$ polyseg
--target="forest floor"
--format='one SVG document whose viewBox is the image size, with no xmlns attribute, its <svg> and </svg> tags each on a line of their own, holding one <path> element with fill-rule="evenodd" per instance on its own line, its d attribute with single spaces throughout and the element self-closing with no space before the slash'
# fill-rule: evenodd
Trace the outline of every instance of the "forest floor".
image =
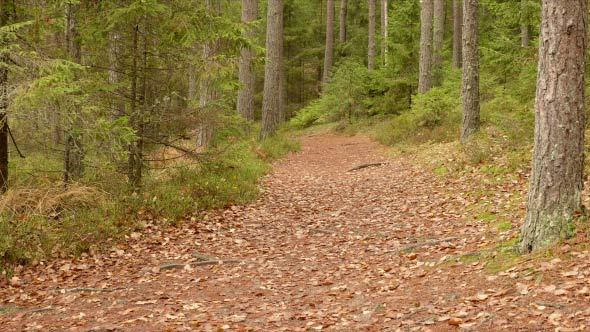
<svg viewBox="0 0 590 332">
<path fill-rule="evenodd" d="M 507 183 L 482 183 L 474 178 L 441 178 L 402 157 L 388 157 L 384 149 L 365 138 L 322 134 L 302 137 L 302 151 L 288 156 L 275 164 L 274 171 L 264 179 L 262 196 L 254 203 L 211 212 L 175 228 L 163 228 L 147 221 L 145 232 L 133 234 L 110 252 L 54 261 L 20 270 L 0 288 L 1 309 L 0 324 L 3 330 L 82 331 L 306 331 L 324 330 L 343 331 L 443 331 L 459 329 L 478 331 L 587 331 L 590 327 L 590 253 L 577 243 L 563 245 L 547 256 L 516 256 L 512 250 L 515 229 L 500 232 L 489 224 L 474 219 L 470 207 L 477 203 L 467 193 L 484 185 L 489 192 L 488 201 L 495 205 L 509 198 L 522 204 L 526 177 Z"/>
</svg>

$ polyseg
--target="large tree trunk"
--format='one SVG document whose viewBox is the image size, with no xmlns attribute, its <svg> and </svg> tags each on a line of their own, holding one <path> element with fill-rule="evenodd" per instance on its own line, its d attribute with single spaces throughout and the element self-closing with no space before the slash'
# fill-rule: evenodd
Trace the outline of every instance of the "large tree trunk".
<svg viewBox="0 0 590 332">
<path fill-rule="evenodd" d="M 266 40 L 266 52 L 264 90 L 263 101 L 262 120 L 262 124 L 260 136 L 263 139 L 274 134 L 280 122 L 281 112 L 281 93 L 277 93 L 281 87 L 281 71 L 282 61 L 281 57 L 282 53 L 281 48 L 282 44 L 281 40 L 283 37 L 283 0 L 269 0 L 268 3 Z"/>
<path fill-rule="evenodd" d="M 344 44 L 347 40 L 347 28 L 346 24 L 347 18 L 348 0 L 341 0 L 340 4 L 339 25 L 339 42 Z"/>
<path fill-rule="evenodd" d="M 479 0 L 464 0 L 463 48 L 463 64 L 462 87 L 461 93 L 463 106 L 463 116 L 461 134 L 461 142 L 464 143 L 475 133 L 479 130 L 480 124 L 479 80 L 479 51 L 478 14 Z"/>
<path fill-rule="evenodd" d="M 387 64 L 388 42 L 388 0 L 381 0 L 381 54 L 383 67 Z"/>
<path fill-rule="evenodd" d="M 323 76 L 322 81 L 324 85 L 327 84 L 329 79 L 333 62 L 334 46 L 334 28 L 335 6 L 334 0 L 327 0 L 326 31 L 325 50 L 324 63 Z"/>
<path fill-rule="evenodd" d="M 426 93 L 432 88 L 432 58 L 433 26 L 433 0 L 420 0 L 421 8 L 421 12 L 420 16 L 421 24 L 420 49 L 419 74 L 419 78 L 418 93 Z"/>
<path fill-rule="evenodd" d="M 453 0 L 453 57 L 452 61 L 453 67 L 458 68 L 462 68 L 462 37 L 463 15 L 462 0 Z"/>
<path fill-rule="evenodd" d="M 369 16 L 368 39 L 368 69 L 372 71 L 375 67 L 376 51 L 376 0 L 368 0 L 369 4 Z"/>
<path fill-rule="evenodd" d="M 530 27 L 528 23 L 527 10 L 527 0 L 521 0 L 521 46 L 524 47 L 528 47 L 530 44 Z"/>
<path fill-rule="evenodd" d="M 584 112 L 585 65 L 587 38 L 587 0 L 542 0 L 542 16 L 535 112 L 535 142 L 526 217 L 521 233 L 520 250 L 525 253 L 546 247 L 569 235 L 571 224 L 577 213 L 582 211 L 581 197 L 583 188 L 584 134 L 585 121 Z"/>
<path fill-rule="evenodd" d="M 443 50 L 444 34 L 445 13 L 444 0 L 434 0 L 433 39 L 433 84 L 437 86 L 442 83 L 442 74 L 443 58 L 442 54 Z"/>
<path fill-rule="evenodd" d="M 237 108 L 238 113 L 246 119 L 250 120 L 254 120 L 254 105 L 255 83 L 255 76 L 253 66 L 254 50 L 248 46 L 241 49 L 241 53 L 239 65 L 239 79 L 241 86 L 238 93 Z M 257 19 L 258 7 L 258 0 L 242 0 L 242 22 L 248 24 Z M 252 41 L 256 36 L 256 32 L 250 27 L 247 28 L 244 32 L 244 37 Z"/>
<path fill-rule="evenodd" d="M 84 154 L 80 135 L 76 129 L 80 123 L 80 112 L 76 105 L 71 119 L 68 120 L 69 124 L 65 134 L 64 165 L 64 182 L 76 181 L 82 177 L 84 168 L 83 165 Z M 77 25 L 77 17 L 79 9 L 79 4 L 68 3 L 65 8 L 66 20 L 65 34 L 67 51 L 70 60 L 81 64 L 81 48 Z"/>
</svg>

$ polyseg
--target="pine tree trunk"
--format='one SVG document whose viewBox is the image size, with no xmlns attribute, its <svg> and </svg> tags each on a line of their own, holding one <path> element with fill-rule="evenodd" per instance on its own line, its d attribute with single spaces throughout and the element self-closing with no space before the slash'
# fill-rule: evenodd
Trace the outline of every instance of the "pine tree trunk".
<svg viewBox="0 0 590 332">
<path fill-rule="evenodd" d="M 442 74 L 443 58 L 442 54 L 443 50 L 444 34 L 445 12 L 444 4 L 444 0 L 434 0 L 433 39 L 433 83 L 436 87 L 442 83 Z"/>
<path fill-rule="evenodd" d="M 420 49 L 419 74 L 419 78 L 418 93 L 426 93 L 432 88 L 432 58 L 433 26 L 433 0 L 420 0 L 421 8 L 420 18 L 421 24 Z"/>
<path fill-rule="evenodd" d="M 266 51 L 264 88 L 262 118 L 262 126 L 260 136 L 261 140 L 274 134 L 279 125 L 281 114 L 281 94 L 276 92 L 281 89 L 281 71 L 282 61 L 281 57 L 282 53 L 281 49 L 283 34 L 283 0 L 269 0 L 268 3 L 266 40 Z"/>
<path fill-rule="evenodd" d="M 387 63 L 388 47 L 388 0 L 381 0 L 381 50 L 382 64 L 384 67 Z"/>
<path fill-rule="evenodd" d="M 535 112 L 535 142 L 526 217 L 521 233 L 520 250 L 525 253 L 544 248 L 570 235 L 571 224 L 576 215 L 582 211 L 581 197 L 583 186 L 584 140 L 584 100 L 587 35 L 587 0 L 542 0 L 542 6 L 540 43 Z"/>
<path fill-rule="evenodd" d="M 463 116 L 461 134 L 461 142 L 464 143 L 475 133 L 479 130 L 480 124 L 479 82 L 479 51 L 478 14 L 479 0 L 464 0 L 464 9 L 463 13 L 464 17 L 463 24 L 464 29 L 463 34 L 463 64 L 462 87 L 461 93 L 463 106 Z"/>
<path fill-rule="evenodd" d="M 9 172 L 8 168 L 9 158 L 9 140 L 7 111 L 8 107 L 8 69 L 7 67 L 9 58 L 5 55 L 0 58 L 1 67 L 0 65 L 0 194 L 5 192 L 8 188 L 8 180 Z M 0 25 L 5 27 L 8 23 L 10 18 L 9 8 L 7 8 L 6 4 L 2 3 L 0 6 Z"/>
<path fill-rule="evenodd" d="M 68 120 L 69 124 L 65 134 L 64 170 L 64 183 L 78 180 L 82 177 L 84 168 L 83 166 L 84 154 L 81 141 L 80 136 L 76 129 L 80 123 L 80 110 L 76 108 L 71 116 L 74 117 Z M 77 17 L 79 9 L 79 4 L 68 3 L 66 6 L 66 29 L 65 33 L 67 52 L 70 60 L 81 64 L 81 46 L 79 41 L 79 37 L 77 25 Z"/>
<path fill-rule="evenodd" d="M 368 39 L 368 69 L 372 71 L 375 67 L 376 53 L 376 0 L 369 0 L 369 16 Z"/>
<path fill-rule="evenodd" d="M 453 58 L 452 62 L 454 68 L 462 68 L 462 35 L 463 19 L 463 15 L 462 0 L 453 0 Z"/>
<path fill-rule="evenodd" d="M 527 21 L 527 14 L 526 12 L 527 0 L 521 0 L 521 46 L 524 47 L 528 47 L 530 44 L 530 27 Z"/>
<path fill-rule="evenodd" d="M 242 115 L 245 119 L 252 120 L 254 119 L 254 105 L 255 83 L 255 77 L 253 65 L 254 51 L 251 47 L 243 47 L 241 51 L 239 66 L 239 79 L 241 86 L 238 95 L 237 106 L 238 114 Z M 247 24 L 256 20 L 258 11 L 258 0 L 242 0 L 242 22 Z M 256 32 L 249 26 L 244 33 L 244 37 L 252 41 L 256 36 Z"/>
<path fill-rule="evenodd" d="M 332 66 L 333 62 L 334 46 L 334 27 L 335 9 L 335 5 L 334 0 L 327 0 L 326 31 L 325 50 L 324 63 L 323 76 L 322 81 L 324 85 L 328 83 L 330 76 Z"/>
<path fill-rule="evenodd" d="M 213 136 L 214 130 L 214 119 L 216 115 L 211 105 L 218 95 L 215 85 L 216 83 L 212 76 L 215 75 L 214 70 L 215 64 L 214 57 L 217 51 L 218 42 L 206 42 L 202 48 L 202 59 L 208 71 L 201 77 L 199 84 L 199 123 L 197 130 L 196 147 L 206 147 L 210 142 Z M 207 8 L 210 14 L 217 15 L 219 12 L 220 1 L 210 0 L 206 0 Z"/>
<path fill-rule="evenodd" d="M 109 63 L 108 82 L 112 85 L 119 84 L 121 80 L 120 74 L 119 73 L 118 58 L 120 51 L 121 34 L 117 31 L 111 31 L 108 35 L 108 49 L 109 47 L 108 55 Z M 115 118 L 121 117 L 125 115 L 124 103 L 121 101 L 119 96 L 116 96 L 112 104 L 113 113 L 112 113 Z M 120 89 L 115 89 L 118 95 L 122 94 Z"/>
<path fill-rule="evenodd" d="M 142 146 L 140 142 L 141 138 L 140 111 L 141 106 L 138 106 L 139 102 L 138 84 L 139 68 L 139 25 L 135 25 L 132 34 L 132 61 L 130 77 L 131 83 L 131 89 L 130 93 L 131 97 L 130 106 L 130 125 L 134 130 L 137 137 L 137 140 L 129 144 L 128 169 L 128 177 L 131 188 L 136 191 L 140 188 L 141 184 L 142 164 L 142 158 L 140 148 Z"/>
<path fill-rule="evenodd" d="M 339 25 L 339 43 L 345 43 L 347 40 L 347 28 L 346 24 L 347 20 L 348 0 L 341 0 L 340 4 Z"/>
</svg>

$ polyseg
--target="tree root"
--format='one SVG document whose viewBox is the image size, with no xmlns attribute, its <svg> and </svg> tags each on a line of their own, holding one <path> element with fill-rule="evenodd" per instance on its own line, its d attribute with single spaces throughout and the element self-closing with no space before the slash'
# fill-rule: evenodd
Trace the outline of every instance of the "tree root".
<svg viewBox="0 0 590 332">
<path fill-rule="evenodd" d="M 447 237 L 449 238 L 444 238 L 442 239 L 425 241 L 423 242 L 410 245 L 400 248 L 399 249 L 386 252 L 387 253 L 396 254 L 402 252 L 409 252 L 415 249 L 422 247 L 435 245 L 444 242 L 446 242 L 456 240 L 459 238 L 455 237 Z"/>
<path fill-rule="evenodd" d="M 362 164 L 354 167 L 348 170 L 348 172 L 354 171 L 370 167 L 375 167 L 384 165 L 387 163 L 370 163 L 366 164 Z"/>
</svg>

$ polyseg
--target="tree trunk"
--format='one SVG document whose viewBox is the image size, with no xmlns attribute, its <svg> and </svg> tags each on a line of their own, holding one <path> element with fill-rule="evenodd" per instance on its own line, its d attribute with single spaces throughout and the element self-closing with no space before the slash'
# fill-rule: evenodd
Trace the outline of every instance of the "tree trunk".
<svg viewBox="0 0 590 332">
<path fill-rule="evenodd" d="M 444 0 L 434 0 L 433 39 L 433 83 L 436 87 L 442 83 L 442 74 L 443 58 L 442 54 L 443 50 L 444 34 L 445 12 L 444 4 Z"/>
<path fill-rule="evenodd" d="M 420 18 L 421 24 L 420 49 L 419 74 L 419 78 L 418 93 L 426 93 L 432 88 L 432 58 L 433 26 L 433 0 L 420 0 L 421 8 Z"/>
<path fill-rule="evenodd" d="M 388 0 L 381 0 L 381 50 L 382 64 L 384 67 L 387 63 L 388 43 Z"/>
<path fill-rule="evenodd" d="M 462 34 L 463 14 L 463 10 L 461 0 L 453 0 L 453 62 L 453 67 L 458 68 L 462 68 Z"/>
<path fill-rule="evenodd" d="M 108 57 L 109 63 L 108 80 L 109 84 L 114 85 L 119 84 L 121 80 L 120 74 L 119 73 L 118 58 L 120 51 L 120 42 L 121 36 L 119 32 L 114 30 L 109 32 L 108 37 Z M 121 117 L 125 115 L 125 111 L 123 102 L 121 102 L 120 97 L 121 92 L 120 89 L 116 89 L 117 96 L 113 98 L 112 106 L 113 116 L 116 118 Z"/>
<path fill-rule="evenodd" d="M 76 104 L 75 109 L 69 122 L 65 135 L 64 170 L 64 183 L 79 180 L 83 174 L 83 164 L 84 154 L 80 135 L 77 131 L 80 121 L 80 112 Z M 65 33 L 67 53 L 71 61 L 81 64 L 81 48 L 77 26 L 77 17 L 79 9 L 79 4 L 68 3 L 66 6 L 66 29 Z"/>
<path fill-rule="evenodd" d="M 134 191 L 138 191 L 141 185 L 142 163 L 142 157 L 140 149 L 142 145 L 140 141 L 141 139 L 140 110 L 141 106 L 138 106 L 139 97 L 138 89 L 139 63 L 139 26 L 138 24 L 134 26 L 132 37 L 132 61 L 130 77 L 131 85 L 130 125 L 134 130 L 137 137 L 136 141 L 130 143 L 129 148 L 128 171 L 127 169 L 129 182 Z"/>
<path fill-rule="evenodd" d="M 281 49 L 283 34 L 283 0 L 269 0 L 268 3 L 266 40 L 266 51 L 264 88 L 262 118 L 262 124 L 260 138 L 264 139 L 274 134 L 279 125 L 281 113 L 281 94 L 276 92 L 281 88 L 281 71 L 282 61 L 281 57 L 282 53 Z"/>
<path fill-rule="evenodd" d="M 524 47 L 528 47 L 530 44 L 530 27 L 528 23 L 527 10 L 527 0 L 521 0 L 521 46 Z"/>
<path fill-rule="evenodd" d="M 241 86 L 238 94 L 237 107 L 238 113 L 246 119 L 250 120 L 254 120 L 254 105 L 255 83 L 255 75 L 253 67 L 253 60 L 255 53 L 253 49 L 249 47 L 243 47 L 241 51 L 239 66 L 239 79 Z M 256 20 L 258 11 L 258 0 L 242 0 L 242 22 L 248 24 Z M 243 36 L 251 41 L 256 37 L 256 32 L 251 27 L 247 27 Z"/>
<path fill-rule="evenodd" d="M 521 233 L 520 250 L 525 253 L 544 248 L 571 234 L 571 224 L 576 215 L 583 210 L 581 199 L 583 185 L 584 141 L 584 99 L 587 34 L 587 0 L 542 0 L 542 8 L 538 76 L 535 111 L 535 142 L 526 217 Z"/>
<path fill-rule="evenodd" d="M 331 70 L 333 62 L 334 46 L 334 28 L 335 6 L 334 0 L 327 0 L 326 31 L 325 50 L 324 63 L 323 76 L 322 81 L 324 85 L 327 84 L 330 77 Z"/>
<path fill-rule="evenodd" d="M 463 64 L 462 87 L 461 93 L 463 106 L 463 116 L 461 134 L 461 142 L 464 143 L 475 133 L 479 130 L 480 124 L 479 82 L 479 53 L 478 14 L 479 0 L 464 0 L 464 13 L 463 50 Z"/>
<path fill-rule="evenodd" d="M 7 66 L 9 60 L 7 55 L 3 55 L 0 59 L 1 66 L 0 67 L 0 193 L 4 193 L 8 188 L 8 178 L 9 174 L 8 170 L 9 156 L 9 141 L 7 109 L 8 107 L 8 70 Z M 5 26 L 9 23 L 10 15 L 10 8 L 4 2 L 0 4 L 0 25 Z"/>
<path fill-rule="evenodd" d="M 340 5 L 339 26 L 339 43 L 345 43 L 347 40 L 347 28 L 346 24 L 347 18 L 348 0 L 341 0 Z"/>
<path fill-rule="evenodd" d="M 369 0 L 369 11 L 368 46 L 368 69 L 372 71 L 375 67 L 376 51 L 376 0 Z"/>
<path fill-rule="evenodd" d="M 215 80 L 211 77 L 216 74 L 214 72 L 215 62 L 213 59 L 217 51 L 218 43 L 216 42 L 206 42 L 202 48 L 202 59 L 208 71 L 201 77 L 199 88 L 199 124 L 197 128 L 197 132 L 196 147 L 206 147 L 210 142 L 213 136 L 214 130 L 214 119 L 215 115 L 212 106 L 212 102 L 217 98 L 218 94 L 215 85 Z M 216 2 L 217 6 L 214 6 L 214 0 L 206 0 L 207 7 L 208 11 L 214 15 L 218 15 L 220 2 Z"/>
</svg>

